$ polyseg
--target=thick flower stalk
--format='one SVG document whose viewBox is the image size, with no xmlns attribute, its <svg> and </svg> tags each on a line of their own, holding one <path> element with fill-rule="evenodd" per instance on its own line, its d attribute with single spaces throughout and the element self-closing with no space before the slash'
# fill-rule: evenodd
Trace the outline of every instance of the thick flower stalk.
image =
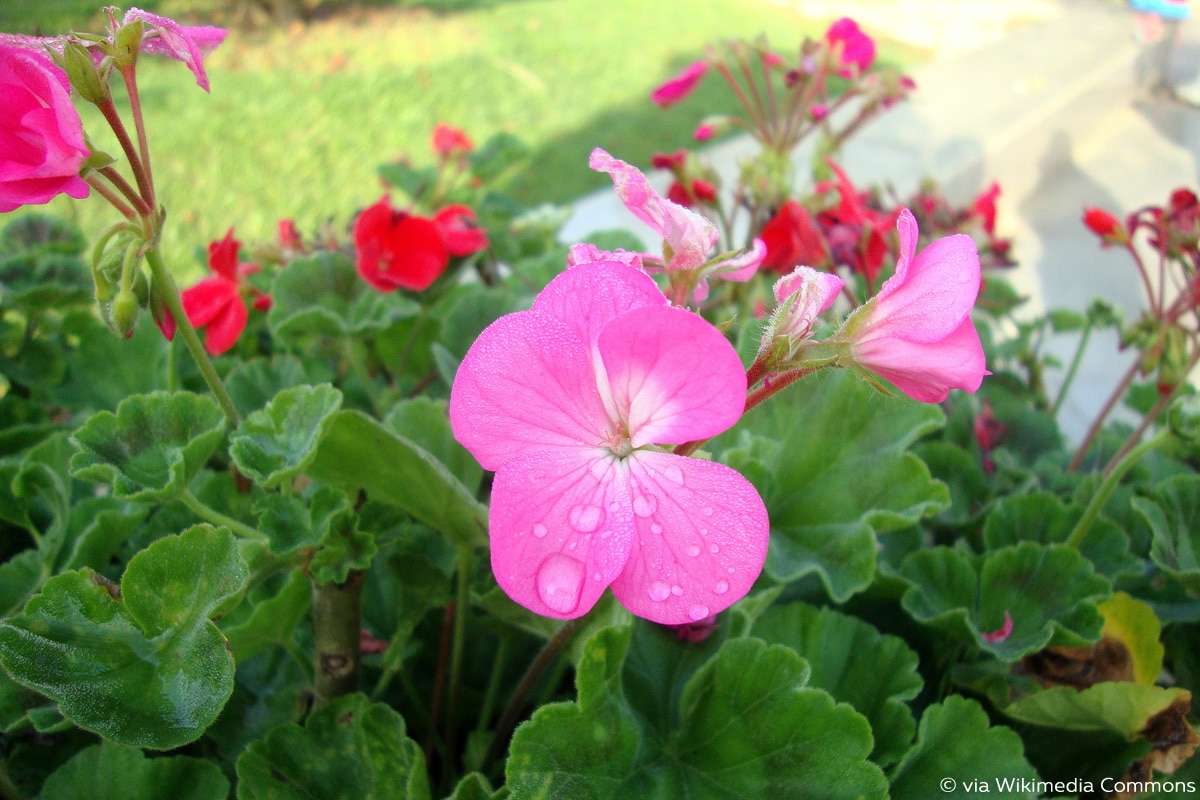
<svg viewBox="0 0 1200 800">
<path fill-rule="evenodd" d="M 530 310 L 507 315 L 486 329 L 467 352 L 451 389 L 450 416 L 455 436 L 488 469 L 496 471 L 490 511 L 491 559 L 497 582 L 513 600 L 541 615 L 563 619 L 585 615 L 608 586 L 630 612 L 662 624 L 690 624 L 723 610 L 747 593 L 762 569 L 768 542 L 768 520 L 763 502 L 749 481 L 723 464 L 666 453 L 660 447 L 716 436 L 739 420 L 745 401 L 746 379 L 736 352 L 720 332 L 694 313 L 670 305 L 649 276 L 626 264 L 594 260 L 566 270 L 539 294 Z"/>
<path fill-rule="evenodd" d="M 980 287 L 980 264 L 974 240 L 962 233 L 936 240 L 917 254 L 918 226 L 910 210 L 903 209 L 897 221 L 900 250 L 895 272 L 883 285 L 878 294 L 852 314 L 834 338 L 841 341 L 850 340 L 851 362 L 890 381 L 902 392 L 922 402 L 942 402 L 953 387 L 975 392 L 987 373 L 982 345 L 970 315 Z"/>
</svg>

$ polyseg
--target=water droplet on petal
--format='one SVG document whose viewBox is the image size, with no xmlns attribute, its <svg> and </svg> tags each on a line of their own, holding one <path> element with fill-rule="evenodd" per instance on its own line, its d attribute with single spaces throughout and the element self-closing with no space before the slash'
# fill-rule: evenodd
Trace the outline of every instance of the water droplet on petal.
<svg viewBox="0 0 1200 800">
<path fill-rule="evenodd" d="M 577 547 L 577 541 L 571 541 L 568 546 L 568 550 L 575 550 Z"/>
<path fill-rule="evenodd" d="M 640 517 L 648 517 L 654 514 L 657 509 L 657 499 L 655 495 L 650 494 L 640 495 L 633 500 L 633 509 L 635 514 Z"/>
<path fill-rule="evenodd" d="M 614 512 L 618 511 L 620 506 L 618 502 L 613 501 L 608 504 L 608 509 L 610 512 Z"/>
<path fill-rule="evenodd" d="M 710 531 L 706 528 L 701 528 L 699 533 L 703 536 L 707 536 L 709 532 Z"/>
<path fill-rule="evenodd" d="M 708 549 L 711 554 L 717 554 L 720 550 L 719 545 L 715 544 L 710 544 Z"/>
<path fill-rule="evenodd" d="M 585 533 L 595 531 L 603 521 L 604 513 L 602 509 L 593 505 L 576 505 L 569 511 L 569 521 L 571 526 L 578 531 Z"/>
<path fill-rule="evenodd" d="M 656 602 L 661 602 L 667 599 L 671 593 L 671 587 L 665 583 L 660 581 L 655 581 L 649 587 L 648 592 L 650 599 Z"/>
<path fill-rule="evenodd" d="M 593 574 L 593 579 L 598 582 L 602 581 L 602 575 L 599 571 Z"/>
<path fill-rule="evenodd" d="M 681 596 L 683 593 L 682 587 L 678 585 L 671 585 L 670 590 L 671 594 L 675 596 Z"/>
<path fill-rule="evenodd" d="M 547 606 L 557 613 L 566 614 L 575 610 L 579 603 L 585 574 L 583 563 L 576 559 L 560 553 L 551 553 L 542 563 L 537 572 L 536 585 L 538 596 Z"/>
<path fill-rule="evenodd" d="M 688 556 L 694 557 L 698 556 L 700 552 L 700 548 L 695 545 L 690 545 L 686 550 Z"/>
<path fill-rule="evenodd" d="M 727 568 L 727 572 L 730 574 L 734 574 L 735 572 L 735 568 L 731 566 Z"/>
<path fill-rule="evenodd" d="M 684 481 L 684 477 L 682 471 L 678 466 L 671 464 L 663 469 L 663 474 L 666 479 L 678 485 L 683 485 Z"/>
<path fill-rule="evenodd" d="M 532 532 L 536 538 L 544 538 L 548 534 L 548 530 L 547 526 L 541 523 L 535 523 L 532 528 Z"/>
<path fill-rule="evenodd" d="M 650 527 L 652 533 L 657 534 L 661 534 L 663 531 L 663 526 L 657 523 L 653 523 Z"/>
<path fill-rule="evenodd" d="M 729 584 L 726 580 L 722 579 L 717 582 L 713 590 L 715 594 L 723 594 L 727 592 L 729 588 Z"/>
<path fill-rule="evenodd" d="M 690 618 L 694 621 L 699 621 L 709 616 L 709 609 L 705 606 L 701 605 L 697 605 L 690 608 L 688 613 Z"/>
<path fill-rule="evenodd" d="M 707 507 L 707 506 L 702 509 L 702 514 L 707 517 L 711 516 L 713 513 L 712 507 Z"/>
</svg>

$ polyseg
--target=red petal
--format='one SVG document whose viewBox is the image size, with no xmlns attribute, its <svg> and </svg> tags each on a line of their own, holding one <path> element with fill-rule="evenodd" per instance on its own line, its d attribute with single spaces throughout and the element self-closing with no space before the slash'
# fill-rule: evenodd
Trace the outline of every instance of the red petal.
<svg viewBox="0 0 1200 800">
<path fill-rule="evenodd" d="M 181 300 L 189 322 L 195 327 L 202 327 L 208 324 L 223 312 L 226 306 L 232 303 L 241 304 L 238 285 L 234 282 L 218 276 L 213 276 L 203 280 L 181 293 Z"/>
<path fill-rule="evenodd" d="M 222 312 L 208 324 L 206 332 L 205 348 L 212 356 L 220 355 L 233 347 L 244 328 L 247 322 L 248 312 L 240 297 L 236 297 L 233 301 L 227 304 Z"/>
<path fill-rule="evenodd" d="M 233 238 L 234 229 L 231 227 L 223 239 L 209 244 L 209 266 L 212 271 L 232 281 L 237 281 L 238 251 L 240 247 L 240 242 Z"/>
<path fill-rule="evenodd" d="M 443 208 L 436 213 L 432 220 L 442 237 L 447 251 L 451 256 L 462 257 L 486 248 L 489 244 L 486 231 L 479 227 L 473 210 L 463 205 L 452 205 Z"/>
</svg>

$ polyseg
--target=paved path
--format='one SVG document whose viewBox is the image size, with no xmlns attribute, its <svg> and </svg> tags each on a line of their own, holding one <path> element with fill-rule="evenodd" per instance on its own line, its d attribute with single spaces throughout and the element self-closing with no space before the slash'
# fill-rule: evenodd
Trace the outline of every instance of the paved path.
<svg viewBox="0 0 1200 800">
<path fill-rule="evenodd" d="M 953 201 L 966 202 L 994 179 L 1002 185 L 997 233 L 1014 237 L 1018 266 L 1008 277 L 1028 298 L 1028 314 L 1061 307 L 1081 309 L 1095 296 L 1102 296 L 1133 316 L 1142 305 L 1140 286 L 1132 265 L 1118 252 L 1102 249 L 1081 223 L 1082 208 L 1093 205 L 1123 213 L 1148 204 L 1163 204 L 1173 188 L 1200 184 L 1200 111 L 1140 91 L 1147 56 L 1134 40 L 1131 14 L 1122 4 L 1097 0 L 948 0 L 946 14 L 930 13 L 934 3 L 897 0 L 836 4 L 839 13 L 854 13 L 865 28 L 924 38 L 913 42 L 936 48 L 935 57 L 912 74 L 918 87 L 911 99 L 876 120 L 849 143 L 841 160 L 859 185 L 889 181 L 903 197 L 925 177 L 936 178 Z M 1077 440 L 1128 362 L 1113 336 L 1096 336 L 1060 418 L 1067 435 Z M 563 238 L 576 242 L 594 229 L 638 226 L 609 191 L 580 200 Z M 1171 76 L 1186 81 L 1200 68 L 1200 15 L 1184 25 Z M 733 141 L 716 146 L 710 155 L 717 166 L 732 177 L 738 160 L 755 149 L 748 141 Z M 1065 361 L 1073 350 L 1074 340 L 1062 336 L 1050 348 Z M 821 0 L 790 0 L 815 14 L 824 13 Z"/>
</svg>

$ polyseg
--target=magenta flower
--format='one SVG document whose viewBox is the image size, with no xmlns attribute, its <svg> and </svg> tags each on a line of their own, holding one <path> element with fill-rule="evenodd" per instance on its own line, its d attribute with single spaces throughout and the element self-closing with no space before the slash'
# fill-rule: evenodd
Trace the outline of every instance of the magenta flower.
<svg viewBox="0 0 1200 800">
<path fill-rule="evenodd" d="M 980 287 L 980 264 L 974 240 L 962 233 L 936 240 L 914 257 L 918 236 L 917 222 L 909 209 L 901 210 L 897 223 L 901 250 L 895 272 L 884 284 L 876 296 L 858 309 L 843 327 L 852 339 L 853 360 L 891 382 L 902 392 L 922 402 L 942 402 L 953 387 L 976 392 L 987 372 L 982 347 L 970 315 Z"/>
<path fill-rule="evenodd" d="M 498 583 L 513 600 L 541 615 L 563 619 L 583 616 L 610 585 L 617 599 L 634 614 L 670 626 L 698 622 L 728 607 L 746 593 L 762 570 L 768 542 L 768 520 L 763 502 L 752 485 L 733 469 L 715 462 L 676 455 L 654 446 L 679 444 L 716 435 L 736 423 L 745 404 L 746 381 L 739 358 L 725 337 L 697 314 L 670 305 L 649 276 L 618 262 L 590 262 L 564 271 L 537 296 L 531 309 L 502 317 L 485 330 L 467 352 L 451 389 L 450 418 L 456 438 L 489 470 L 495 470 L 489 526 L 492 566 Z"/>
<path fill-rule="evenodd" d="M 865 73 L 869 69 L 875 58 L 875 45 L 873 39 L 859 28 L 858 24 L 851 18 L 842 18 L 831 24 L 824 37 L 838 57 L 843 67 L 839 74 L 847 78 Z"/>
<path fill-rule="evenodd" d="M 651 95 L 652 102 L 661 107 L 667 107 L 683 100 L 693 91 L 707 72 L 709 65 L 707 61 L 701 60 L 692 63 L 677 75 L 664 83 L 654 90 Z"/>
<path fill-rule="evenodd" d="M 778 305 L 776 314 L 768 331 L 778 335 L 787 336 L 797 341 L 807 338 L 819 316 L 833 305 L 844 285 L 844 281 L 835 274 L 814 269 L 808 266 L 799 266 L 791 273 L 781 278 L 774 284 L 773 291 Z"/>
<path fill-rule="evenodd" d="M 170 19 L 136 8 L 130 8 L 124 15 L 121 27 L 139 21 L 145 26 L 148 34 L 141 47 L 144 52 L 166 55 L 184 63 L 194 73 L 198 85 L 207 92 L 211 88 L 203 65 L 203 58 L 223 42 L 227 34 L 225 29 L 209 26 L 182 26 Z M 117 27 L 114 19 L 114 29 Z"/>
<path fill-rule="evenodd" d="M 0 40 L 0 212 L 12 211 L 23 205 L 45 203 L 63 192 L 76 199 L 88 196 L 89 186 L 79 173 L 89 153 L 84 138 L 81 120 L 71 101 L 66 75 L 43 53 L 6 40 Z"/>
<path fill-rule="evenodd" d="M 746 251 L 728 259 L 709 261 L 709 252 L 719 239 L 719 232 L 713 223 L 700 214 L 660 196 L 640 170 L 597 147 L 590 156 L 589 165 L 592 169 L 610 174 L 618 197 L 635 216 L 663 238 L 663 257 L 643 253 L 643 264 L 649 269 L 656 269 L 670 273 L 687 271 L 695 273 L 695 298 L 698 302 L 707 296 L 707 277 L 717 277 L 734 281 L 745 281 L 753 277 L 766 254 L 766 246 L 757 238 Z"/>
</svg>

